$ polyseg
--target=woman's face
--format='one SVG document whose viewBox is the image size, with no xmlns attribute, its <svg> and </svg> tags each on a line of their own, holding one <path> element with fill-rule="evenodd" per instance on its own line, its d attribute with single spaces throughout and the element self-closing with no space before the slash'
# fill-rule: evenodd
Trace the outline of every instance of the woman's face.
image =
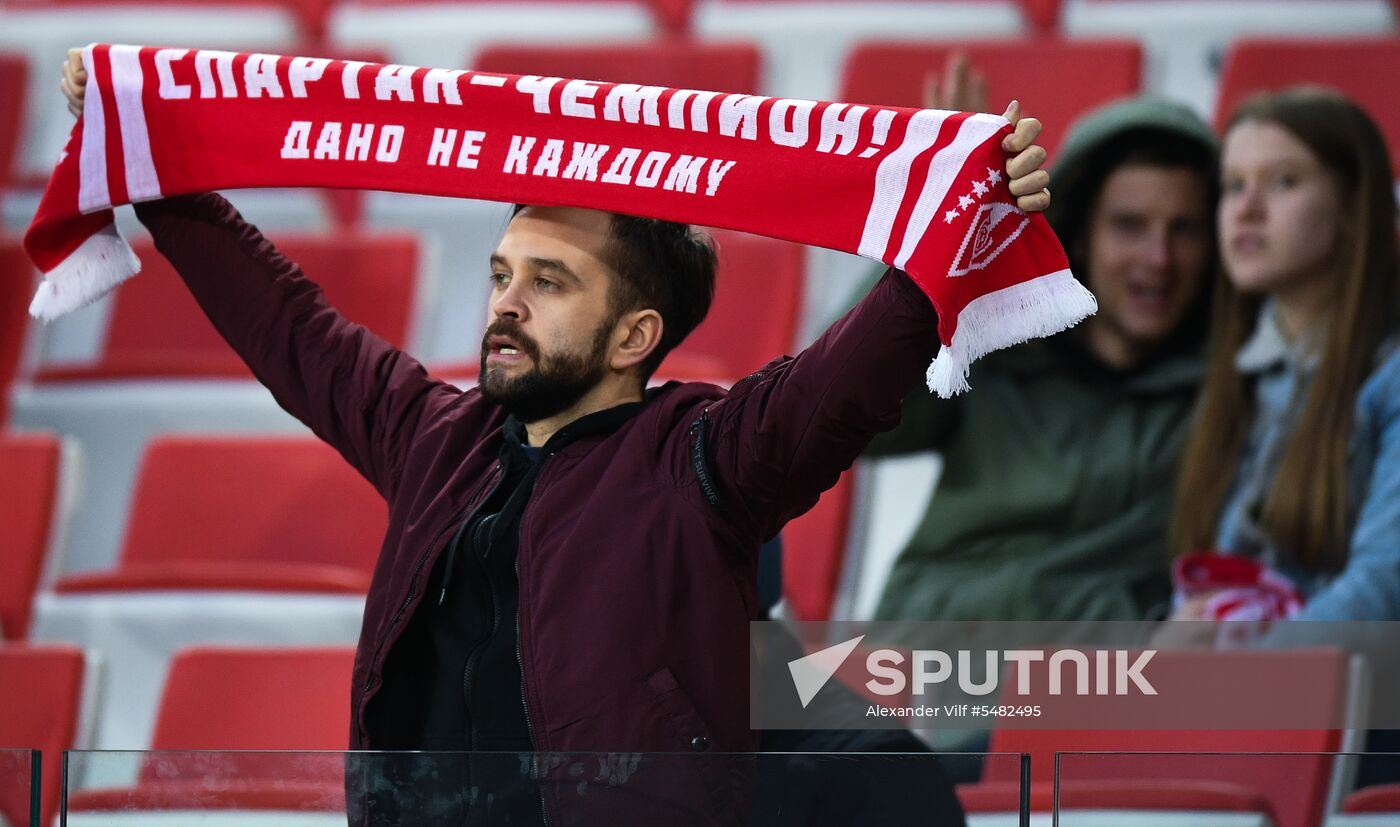
<svg viewBox="0 0 1400 827">
<path fill-rule="evenodd" d="M 1340 190 L 1334 177 L 1307 146 L 1282 127 L 1269 121 L 1246 120 L 1233 127 L 1225 137 L 1222 156 L 1222 194 L 1217 217 L 1221 249 L 1227 277 L 1244 293 L 1314 293 L 1338 268 L 1340 229 L 1345 218 Z"/>
</svg>

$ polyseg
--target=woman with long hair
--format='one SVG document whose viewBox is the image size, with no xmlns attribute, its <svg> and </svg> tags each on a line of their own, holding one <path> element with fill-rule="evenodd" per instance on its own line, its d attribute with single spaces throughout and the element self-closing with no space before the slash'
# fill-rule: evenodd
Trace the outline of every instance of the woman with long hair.
<svg viewBox="0 0 1400 827">
<path fill-rule="evenodd" d="M 1217 217 L 1225 277 L 1216 281 L 1209 367 L 1179 473 L 1171 541 L 1178 555 L 1206 549 L 1250 557 L 1291 579 L 1306 603 L 1297 617 L 1316 619 L 1400 619 L 1400 370 L 1396 208 L 1392 170 L 1380 130 L 1360 108 L 1338 93 L 1319 88 L 1299 87 L 1249 98 L 1233 113 L 1224 136 L 1221 166 L 1222 194 Z M 1175 618 L 1210 618 L 1207 594 L 1181 605 Z"/>
</svg>

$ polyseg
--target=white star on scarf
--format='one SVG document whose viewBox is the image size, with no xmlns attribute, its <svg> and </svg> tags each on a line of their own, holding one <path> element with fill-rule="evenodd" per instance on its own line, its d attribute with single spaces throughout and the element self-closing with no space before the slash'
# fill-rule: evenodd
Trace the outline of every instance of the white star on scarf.
<svg viewBox="0 0 1400 827">
<path fill-rule="evenodd" d="M 989 191 L 989 189 L 985 183 L 979 180 L 980 181 L 974 181 L 972 186 L 974 191 L 979 198 L 985 196 Z"/>
<path fill-rule="evenodd" d="M 959 197 L 959 204 L 961 208 L 965 209 L 973 205 L 974 199 L 967 195 L 964 195 Z"/>
<path fill-rule="evenodd" d="M 949 209 L 944 216 L 945 223 L 951 224 L 958 216 L 959 214 L 958 210 L 954 209 Z"/>
<path fill-rule="evenodd" d="M 1002 175 L 999 170 L 992 168 L 988 168 L 987 172 L 988 172 L 987 180 L 990 185 L 995 186 L 999 184 L 1002 180 Z"/>
</svg>

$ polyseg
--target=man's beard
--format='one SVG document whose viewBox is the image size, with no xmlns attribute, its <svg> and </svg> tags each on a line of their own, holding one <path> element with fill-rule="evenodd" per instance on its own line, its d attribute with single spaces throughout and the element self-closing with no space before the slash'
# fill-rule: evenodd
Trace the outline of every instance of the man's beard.
<svg viewBox="0 0 1400 827">
<path fill-rule="evenodd" d="M 531 423 L 554 416 L 570 408 L 601 381 L 606 372 L 605 353 L 615 320 L 605 320 L 594 333 L 589 352 L 581 355 L 576 353 L 554 354 L 542 358 L 537 343 L 523 334 L 514 320 L 502 318 L 490 325 L 483 337 L 479 387 L 485 400 L 499 405 L 523 423 Z M 518 349 L 532 361 L 533 365 L 526 373 L 508 379 L 501 368 L 487 369 L 488 339 L 498 335 L 509 337 L 518 344 Z"/>
</svg>

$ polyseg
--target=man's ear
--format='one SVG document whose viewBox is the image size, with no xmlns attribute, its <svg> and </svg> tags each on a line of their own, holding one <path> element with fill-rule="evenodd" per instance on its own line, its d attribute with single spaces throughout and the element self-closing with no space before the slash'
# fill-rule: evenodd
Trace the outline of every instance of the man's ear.
<svg viewBox="0 0 1400 827">
<path fill-rule="evenodd" d="M 644 309 L 627 313 L 620 317 L 614 330 L 614 346 L 609 364 L 611 368 L 620 372 L 625 371 L 644 362 L 660 344 L 664 326 L 663 319 L 655 309 Z"/>
</svg>

